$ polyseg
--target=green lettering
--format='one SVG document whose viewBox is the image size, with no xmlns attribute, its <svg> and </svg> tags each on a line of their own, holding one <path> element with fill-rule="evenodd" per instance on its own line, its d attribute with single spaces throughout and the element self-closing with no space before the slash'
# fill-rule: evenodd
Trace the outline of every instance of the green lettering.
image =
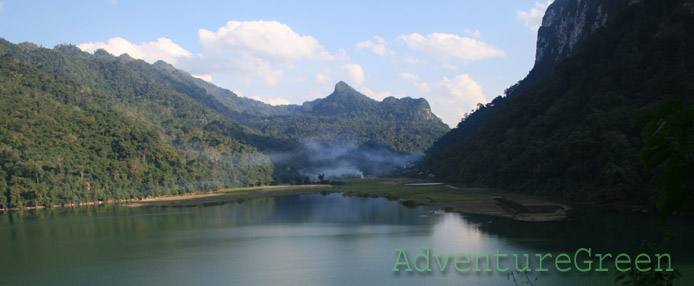
<svg viewBox="0 0 694 286">
<path fill-rule="evenodd" d="M 479 267 L 479 262 L 481 257 L 487 258 L 486 259 L 485 267 L 484 271 L 492 271 L 490 267 L 489 266 L 489 256 L 486 254 L 476 254 L 475 257 L 476 257 L 475 264 L 475 269 L 474 267 L 473 271 L 481 271 L 481 269 Z"/>
<path fill-rule="evenodd" d="M 439 259 L 440 254 L 436 254 L 432 256 L 434 256 L 436 260 L 438 265 L 441 272 L 444 272 L 447 265 L 447 262 L 452 255 L 451 254 L 447 254 L 443 264 L 442 266 L 441 263 Z"/>
<path fill-rule="evenodd" d="M 671 258 L 669 254 L 665 253 L 666 254 L 655 254 L 655 255 L 658 260 L 658 264 L 656 269 L 654 270 L 662 272 L 663 270 L 661 267 L 661 258 L 663 257 L 667 257 L 668 267 L 664 270 L 670 272 L 675 270 L 671 267 Z"/>
<path fill-rule="evenodd" d="M 635 267 L 638 271 L 643 272 L 650 271 L 651 269 L 650 265 L 651 261 L 651 260 L 650 256 L 644 253 L 640 253 L 636 258 L 635 263 Z M 647 268 L 641 268 L 639 264 L 641 264 L 641 263 L 649 265 L 649 267 Z M 643 257 L 647 260 L 641 260 L 641 259 Z"/>
<path fill-rule="evenodd" d="M 553 255 L 548 253 L 543 255 L 541 254 L 536 254 L 536 255 L 539 259 L 539 264 L 538 268 L 535 269 L 535 271 L 540 272 L 547 272 L 548 270 L 547 268 L 543 268 L 542 265 L 542 263 L 544 259 L 549 257 L 550 259 L 552 256 Z"/>
<path fill-rule="evenodd" d="M 615 257 L 615 267 L 618 271 L 622 272 L 626 272 L 632 269 L 630 268 L 632 267 L 627 268 L 623 268 L 619 265 L 622 264 L 631 264 L 631 260 L 629 256 L 627 254 L 623 253 L 620 254 Z M 622 259 L 623 257 L 627 259 Z"/>
<path fill-rule="evenodd" d="M 404 270 L 406 271 L 412 271 L 412 269 L 408 261 L 407 256 L 404 249 L 402 248 L 398 248 L 394 251 L 398 252 L 398 256 L 396 260 L 396 263 L 392 270 L 394 272 L 399 272 L 399 266 L 404 264 L 407 268 Z M 404 258 L 404 262 L 399 261 L 402 255 Z"/>
<path fill-rule="evenodd" d="M 581 268 L 578 264 L 578 256 L 580 252 L 586 252 L 589 258 L 591 255 L 591 250 L 589 247 L 588 249 L 584 248 L 580 248 L 575 252 L 574 259 L 574 264 L 577 270 L 581 272 L 587 272 L 591 270 L 592 262 L 591 260 L 586 260 L 582 261 L 587 265 L 587 268 Z"/>
<path fill-rule="evenodd" d="M 608 253 L 609 254 L 601 254 L 599 253 L 595 256 L 599 258 L 599 265 L 597 269 L 594 271 L 599 272 L 605 272 L 609 270 L 607 268 L 603 268 L 603 261 L 605 258 L 612 257 L 612 255 Z"/>
<path fill-rule="evenodd" d="M 507 254 L 501 254 L 499 250 L 497 248 L 495 256 L 496 258 L 496 266 L 498 271 L 503 272 L 507 271 L 510 269 L 507 267 L 502 269 L 500 266 L 501 265 L 500 258 L 508 256 Z"/>
<path fill-rule="evenodd" d="M 413 261 L 416 270 L 420 272 L 427 271 L 429 272 L 433 270 L 430 267 L 430 265 L 429 248 L 426 246 L 422 248 L 427 252 L 425 253 L 421 253 L 417 255 Z M 417 261 L 421 258 L 425 258 L 426 260 L 426 267 L 422 269 L 420 268 L 419 267 Z"/>
<path fill-rule="evenodd" d="M 470 267 L 462 268 L 459 267 L 459 264 L 470 263 L 470 259 L 468 255 L 464 254 L 460 254 L 456 256 L 454 262 L 455 269 L 460 272 L 464 272 L 470 270 Z M 460 259 L 460 257 L 464 257 L 466 259 L 464 260 Z"/>
<path fill-rule="evenodd" d="M 519 264 L 518 256 L 517 254 L 513 254 L 514 258 L 515 256 L 515 260 L 516 270 L 519 271 L 524 272 L 531 271 L 530 267 L 529 266 L 529 256 L 528 254 L 524 254 L 526 260 L 524 268 L 522 268 Z"/>
<path fill-rule="evenodd" d="M 565 268 L 561 268 L 559 264 L 570 264 L 571 262 L 569 254 L 561 253 L 555 258 L 555 266 L 558 271 L 562 272 L 566 272 L 572 269 L 570 268 L 572 267 Z"/>
</svg>

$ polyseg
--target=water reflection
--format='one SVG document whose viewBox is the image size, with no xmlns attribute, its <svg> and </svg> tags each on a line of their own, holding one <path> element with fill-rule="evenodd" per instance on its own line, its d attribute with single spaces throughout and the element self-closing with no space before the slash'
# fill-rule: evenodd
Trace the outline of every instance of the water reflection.
<svg viewBox="0 0 694 286">
<path fill-rule="evenodd" d="M 506 253 L 536 253 L 574 250 L 579 247 L 605 248 L 612 252 L 633 247 L 633 237 L 656 232 L 658 227 L 643 223 L 636 227 L 628 223 L 631 219 L 618 216 L 588 215 L 587 219 L 555 223 L 521 223 L 492 217 L 451 214 L 439 215 L 431 214 L 435 207 L 406 208 L 397 203 L 380 198 L 343 197 L 337 194 L 325 195 L 303 195 L 258 199 L 239 204 L 203 207 L 171 208 L 132 208 L 118 205 L 14 212 L 0 215 L 0 281 L 2 285 L 26 284 L 43 285 L 65 284 L 148 285 L 214 285 L 227 284 L 256 285 L 278 284 L 285 285 L 352 285 L 356 284 L 407 285 L 433 284 L 454 285 L 513 285 L 503 273 L 458 273 L 451 266 L 443 273 L 395 273 L 391 271 L 397 258 L 395 248 L 404 248 L 414 257 L 425 245 L 435 254 L 494 254 L 497 249 Z M 545 285 L 579 285 L 609 282 L 614 278 L 611 273 L 602 276 L 573 274 L 561 275 L 550 274 L 538 276 Z M 692 252 L 686 249 L 680 254 L 689 257 Z"/>
</svg>

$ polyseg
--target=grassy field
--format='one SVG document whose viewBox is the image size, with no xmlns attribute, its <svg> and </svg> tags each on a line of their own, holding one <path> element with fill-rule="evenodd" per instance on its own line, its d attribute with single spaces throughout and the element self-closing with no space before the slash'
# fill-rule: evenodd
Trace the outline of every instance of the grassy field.
<svg viewBox="0 0 694 286">
<path fill-rule="evenodd" d="M 285 185 L 222 189 L 214 193 L 154 198 L 128 203 L 132 206 L 183 206 L 214 205 L 277 196 L 314 193 L 341 193 L 345 196 L 376 197 L 382 197 L 392 200 L 398 200 L 404 205 L 410 207 L 421 205 L 439 205 L 446 211 L 503 216 L 518 220 L 531 221 L 538 221 L 559 220 L 565 218 L 565 206 L 535 198 L 498 190 L 488 189 L 459 188 L 445 184 L 412 186 L 406 184 L 426 182 L 422 180 L 402 178 L 376 178 L 374 179 L 345 179 L 327 184 L 305 185 Z"/>
<path fill-rule="evenodd" d="M 442 201 L 475 200 L 475 198 L 468 193 L 444 184 L 424 186 L 406 186 L 406 184 L 419 183 L 423 180 L 398 178 L 379 178 L 377 179 L 350 179 L 339 181 L 345 185 L 338 184 L 332 191 L 342 192 L 348 195 L 352 195 L 393 198 L 410 199 L 418 200 L 422 199 L 426 199 L 433 202 Z"/>
</svg>

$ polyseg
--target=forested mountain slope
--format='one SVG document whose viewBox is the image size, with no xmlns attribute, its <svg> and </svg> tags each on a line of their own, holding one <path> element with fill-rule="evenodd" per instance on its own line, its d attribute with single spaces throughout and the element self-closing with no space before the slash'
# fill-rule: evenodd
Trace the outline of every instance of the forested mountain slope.
<svg viewBox="0 0 694 286">
<path fill-rule="evenodd" d="M 694 18 L 691 1 L 644 1 L 631 5 L 589 36 L 577 52 L 555 66 L 553 76 L 538 80 L 511 99 L 484 123 L 478 132 L 463 140 L 455 141 L 428 157 L 425 166 L 439 178 L 471 186 L 501 187 L 509 190 L 553 195 L 567 199 L 608 201 L 639 198 L 645 200 L 651 196 L 652 178 L 644 172 L 637 154 L 643 145 L 640 135 L 640 126 L 633 125 L 637 117 L 654 111 L 666 101 L 677 99 L 691 105 L 694 92 Z"/>
<path fill-rule="evenodd" d="M 58 73 L 49 65 L 33 65 L 22 63 L 10 54 L 0 55 L 0 123 L 0 207 L 16 207 L 58 204 L 96 200 L 133 198 L 155 195 L 180 193 L 217 188 L 226 186 L 270 183 L 273 170 L 268 158 L 251 147 L 229 137 L 206 131 L 199 126 L 212 119 L 196 114 L 196 101 L 188 102 L 154 83 L 131 82 L 121 87 L 112 87 L 119 92 L 110 93 L 104 90 L 108 87 L 87 86 Z M 132 101 L 145 106 L 140 110 L 131 106 Z M 165 118 L 163 114 L 176 114 Z M 116 76 L 126 76 L 121 72 Z M 157 112 L 156 116 L 147 112 Z"/>
<path fill-rule="evenodd" d="M 152 64 L 123 55 L 116 57 L 102 50 L 89 54 L 71 45 L 60 45 L 53 49 L 42 48 L 30 43 L 14 44 L 0 39 L 1 74 L 0 105 L 3 109 L 0 139 L 0 208 L 58 204 L 91 200 L 118 199 L 187 192 L 233 186 L 307 181 L 300 164 L 311 162 L 310 148 L 335 144 L 355 150 L 381 150 L 385 154 L 422 153 L 437 137 L 449 130 L 430 110 L 426 100 L 388 98 L 381 103 L 370 99 L 340 81 L 331 96 L 300 105 L 274 106 L 243 97 L 198 79 L 163 62 Z M 366 167 L 373 165 L 359 157 Z"/>
<path fill-rule="evenodd" d="M 476 110 L 464 118 L 449 132 L 436 141 L 428 152 L 434 155 L 440 150 L 448 147 L 452 144 L 465 139 L 473 134 L 492 116 L 510 100 L 528 88 L 534 81 L 551 75 L 556 64 L 579 50 L 582 44 L 594 31 L 603 26 L 613 17 L 629 5 L 633 1 L 627 0 L 613 0 L 609 1 L 595 0 L 556 0 L 547 8 L 541 25 L 538 30 L 535 63 L 526 77 L 504 91 L 504 96 L 498 96 L 491 102 L 484 105 L 479 105 Z"/>
<path fill-rule="evenodd" d="M 448 127 L 436 116 L 431 111 L 428 103 L 425 99 L 399 98 L 389 97 L 380 102 L 367 97 L 343 82 L 336 83 L 334 92 L 327 97 L 304 103 L 299 114 L 292 116 L 277 116 L 270 118 L 268 123 L 264 124 L 263 131 L 274 136 L 281 137 L 307 139 L 318 141 L 333 140 L 338 139 L 358 145 L 369 144 L 380 144 L 399 152 L 421 153 L 432 144 L 435 139 L 448 131 Z"/>
</svg>

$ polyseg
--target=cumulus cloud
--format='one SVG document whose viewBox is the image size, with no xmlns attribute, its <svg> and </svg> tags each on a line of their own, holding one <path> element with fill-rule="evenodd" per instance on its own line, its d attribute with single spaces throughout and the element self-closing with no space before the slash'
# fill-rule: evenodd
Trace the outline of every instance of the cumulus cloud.
<svg viewBox="0 0 694 286">
<path fill-rule="evenodd" d="M 229 21 L 226 25 L 219 28 L 215 31 L 200 29 L 198 33 L 199 41 L 203 47 L 204 51 L 200 57 L 205 58 L 204 62 L 198 59 L 185 66 L 191 70 L 208 70 L 212 68 L 218 73 L 231 74 L 252 75 L 262 78 L 267 85 L 274 86 L 280 81 L 292 77 L 286 77 L 281 67 L 303 60 L 334 61 L 336 57 L 327 52 L 323 46 L 312 36 L 298 34 L 287 25 L 276 21 Z"/>
<path fill-rule="evenodd" d="M 438 33 L 433 33 L 426 36 L 416 33 L 398 36 L 398 40 L 403 42 L 411 49 L 420 51 L 425 53 L 431 57 L 442 60 L 454 59 L 455 58 L 465 60 L 476 60 L 499 57 L 505 56 L 505 52 L 485 42 L 475 39 L 467 37 L 463 37 L 454 34 Z"/>
<path fill-rule="evenodd" d="M 549 0 L 545 3 L 539 2 L 535 2 L 535 7 L 534 7 L 527 11 L 517 11 L 517 19 L 523 22 L 524 26 L 533 32 L 537 32 L 541 24 L 544 13 L 547 8 L 554 0 Z"/>
<path fill-rule="evenodd" d="M 254 68 L 254 73 L 255 75 L 264 79 L 266 84 L 270 86 L 276 85 L 278 81 L 284 78 L 284 73 L 282 70 L 276 69 L 267 63 L 263 61 L 258 61 Z"/>
<path fill-rule="evenodd" d="M 310 60 L 334 60 L 334 56 L 330 55 L 318 41 L 311 36 L 301 35 L 293 31 L 288 25 L 275 21 L 229 21 L 225 26 L 221 27 L 215 32 L 200 28 L 198 34 L 200 42 L 207 53 L 237 53 L 249 57 L 264 60 L 274 65 L 283 64 L 305 59 Z"/>
<path fill-rule="evenodd" d="M 175 64 L 181 57 L 192 57 L 191 53 L 167 38 L 159 38 L 155 41 L 146 42 L 139 44 L 134 44 L 120 37 L 114 37 L 105 42 L 91 42 L 78 45 L 81 50 L 93 53 L 99 49 L 103 49 L 114 55 L 119 56 L 125 53 L 134 58 L 144 60 L 152 64 L 158 60 L 163 60 L 171 64 Z"/>
<path fill-rule="evenodd" d="M 361 85 L 363 83 L 364 79 L 364 72 L 362 68 L 359 64 L 353 64 L 349 63 L 344 65 L 343 64 L 342 69 L 346 70 L 346 74 L 347 80 L 357 85 Z"/>
<path fill-rule="evenodd" d="M 251 98 L 268 104 L 273 105 L 286 105 L 290 104 L 290 102 L 284 98 L 278 97 L 262 98 L 258 96 L 252 96 Z"/>
<path fill-rule="evenodd" d="M 378 36 L 374 36 L 373 41 L 372 40 L 368 40 L 357 44 L 356 47 L 357 50 L 365 49 L 369 49 L 373 52 L 379 55 L 386 55 L 385 41 L 384 39 Z"/>
<path fill-rule="evenodd" d="M 425 95 L 426 93 L 432 107 L 433 112 L 441 117 L 443 121 L 452 127 L 457 125 L 463 116 L 475 108 L 478 103 L 485 103 L 487 100 L 483 94 L 482 87 L 467 74 L 460 74 L 453 78 L 444 77 L 441 81 L 431 83 L 427 82 L 415 82 L 415 84 Z"/>
<path fill-rule="evenodd" d="M 134 58 L 142 59 L 151 63 L 159 60 L 163 60 L 189 72 L 199 75 L 223 74 L 249 76 L 246 80 L 250 82 L 250 78 L 257 77 L 263 79 L 266 84 L 272 86 L 284 79 L 291 79 L 302 80 L 298 77 L 286 76 L 282 67 L 292 67 L 295 62 L 304 60 L 311 61 L 334 61 L 345 56 L 343 50 L 337 57 L 328 53 L 322 45 L 312 36 L 298 34 L 287 25 L 274 21 L 231 21 L 214 31 L 203 29 L 198 30 L 198 39 L 203 48 L 202 52 L 198 54 L 193 54 L 166 38 L 160 38 L 155 41 L 135 44 L 119 37 L 112 38 L 105 42 L 91 42 L 78 45 L 84 51 L 93 52 L 99 49 L 103 49 L 115 55 L 127 53 Z"/>
</svg>

